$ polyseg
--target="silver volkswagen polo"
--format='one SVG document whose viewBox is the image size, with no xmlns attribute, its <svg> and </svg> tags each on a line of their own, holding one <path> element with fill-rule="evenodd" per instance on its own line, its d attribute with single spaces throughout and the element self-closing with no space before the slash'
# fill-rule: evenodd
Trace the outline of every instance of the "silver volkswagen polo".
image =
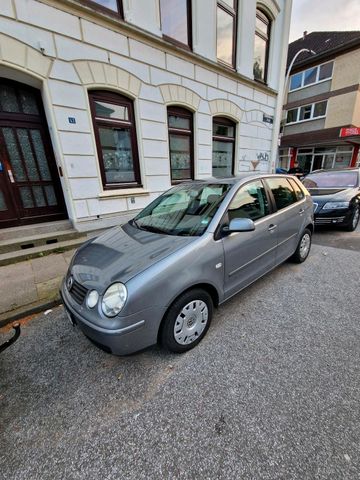
<svg viewBox="0 0 360 480">
<path fill-rule="evenodd" d="M 129 354 L 159 342 L 171 352 L 185 352 L 200 342 L 209 328 L 214 307 L 221 304 L 290 257 L 297 262 L 303 262 L 309 254 L 313 229 L 313 203 L 305 187 L 294 177 L 286 175 L 244 175 L 235 178 L 183 183 L 169 190 L 152 202 L 128 223 L 111 229 L 97 238 L 86 243 L 75 253 L 61 288 L 61 294 L 65 308 L 73 323 L 77 324 L 86 336 L 103 349 L 118 355 Z"/>
</svg>

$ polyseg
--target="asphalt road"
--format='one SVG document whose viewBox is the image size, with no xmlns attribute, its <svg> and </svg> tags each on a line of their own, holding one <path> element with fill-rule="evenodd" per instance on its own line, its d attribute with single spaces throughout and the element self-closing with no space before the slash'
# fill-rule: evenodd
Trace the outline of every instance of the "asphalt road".
<svg viewBox="0 0 360 480">
<path fill-rule="evenodd" d="M 286 263 L 217 310 L 209 333 L 198 347 L 182 356 L 167 354 L 155 347 L 136 355 L 120 358 L 101 352 L 67 322 L 61 306 L 47 315 L 41 314 L 24 326 L 21 338 L 0 356 L 0 479 L 47 479 L 227 479 L 341 480 L 358 479 L 360 475 L 360 342 L 359 309 L 360 251 L 356 233 L 342 249 L 342 233 L 335 234 L 336 241 L 325 232 L 317 233 L 311 255 L 303 266 Z"/>
</svg>

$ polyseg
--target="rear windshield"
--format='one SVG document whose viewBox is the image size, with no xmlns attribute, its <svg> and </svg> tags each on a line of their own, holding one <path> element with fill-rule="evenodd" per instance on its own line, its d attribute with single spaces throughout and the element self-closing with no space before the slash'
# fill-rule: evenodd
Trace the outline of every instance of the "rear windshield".
<svg viewBox="0 0 360 480">
<path fill-rule="evenodd" d="M 357 186 L 358 180 L 358 175 L 357 171 L 349 171 L 347 172 L 325 172 L 309 174 L 303 179 L 303 183 L 305 187 L 309 189 L 316 188 L 348 188 Z"/>
</svg>

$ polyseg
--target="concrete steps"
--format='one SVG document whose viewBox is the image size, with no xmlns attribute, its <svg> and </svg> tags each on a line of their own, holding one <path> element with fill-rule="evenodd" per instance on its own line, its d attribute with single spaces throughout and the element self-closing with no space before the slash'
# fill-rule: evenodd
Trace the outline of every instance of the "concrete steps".
<svg viewBox="0 0 360 480">
<path fill-rule="evenodd" d="M 83 244 L 87 240 L 87 236 L 74 239 L 61 241 L 55 244 L 47 245 L 43 245 L 23 250 L 18 250 L 12 251 L 5 253 L 0 254 L 0 266 L 8 265 L 19 262 L 28 260 L 33 258 L 42 257 L 49 254 L 54 253 L 61 253 L 65 251 L 77 248 Z"/>
<path fill-rule="evenodd" d="M 26 237 L 0 241 L 0 254 L 16 251 L 21 251 L 25 252 L 35 247 L 38 247 L 52 245 L 56 248 L 56 245 L 64 241 L 77 239 L 83 237 L 84 235 L 74 230 L 65 230 L 56 232 L 48 233 Z"/>
<path fill-rule="evenodd" d="M 73 229 L 70 221 L 61 221 L 57 222 L 52 222 L 41 224 L 5 229 L 0 231 L 0 266 L 7 265 L 47 255 L 51 253 L 61 253 L 78 247 L 87 240 L 86 234 L 80 233 Z"/>
<path fill-rule="evenodd" d="M 71 222 L 68 220 L 59 220 L 61 221 L 48 222 L 36 224 L 0 229 L 0 242 L 7 240 L 13 240 L 17 238 L 31 237 L 44 234 L 57 232 L 59 231 L 72 230 L 73 228 Z"/>
</svg>

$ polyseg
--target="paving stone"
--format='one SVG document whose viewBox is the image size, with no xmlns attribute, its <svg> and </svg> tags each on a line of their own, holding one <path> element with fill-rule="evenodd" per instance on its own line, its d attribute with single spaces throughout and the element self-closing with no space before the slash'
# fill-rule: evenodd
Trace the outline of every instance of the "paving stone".
<svg viewBox="0 0 360 480">
<path fill-rule="evenodd" d="M 16 264 L 0 267 L 0 284 L 1 288 L 0 303 L 0 313 L 3 313 L 24 305 L 34 302 L 38 299 L 37 292 L 34 281 L 34 275 L 31 263 L 29 261 Z"/>
<path fill-rule="evenodd" d="M 50 280 L 66 273 L 68 266 L 66 261 L 62 254 L 53 254 L 40 258 L 32 259 L 31 263 L 34 273 L 34 278 L 36 284 Z"/>
</svg>

